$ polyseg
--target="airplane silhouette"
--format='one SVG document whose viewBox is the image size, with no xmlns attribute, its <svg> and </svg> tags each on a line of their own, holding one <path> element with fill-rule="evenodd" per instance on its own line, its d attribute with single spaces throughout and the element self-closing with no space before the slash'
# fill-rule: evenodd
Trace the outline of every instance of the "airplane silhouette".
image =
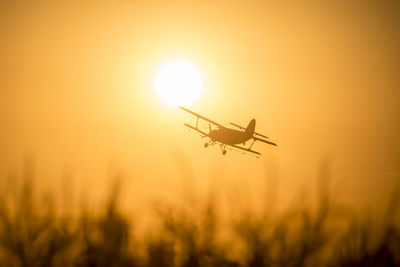
<svg viewBox="0 0 400 267">
<path fill-rule="evenodd" d="M 253 153 L 257 155 L 261 155 L 262 154 L 251 149 L 255 141 L 260 141 L 271 145 L 278 146 L 274 143 L 261 138 L 259 137 L 268 138 L 267 136 L 255 132 L 255 126 L 256 122 L 255 119 L 252 119 L 246 128 L 236 124 L 230 123 L 232 125 L 240 129 L 240 130 L 233 129 L 225 127 L 218 123 L 207 118 L 188 109 L 181 106 L 179 108 L 197 117 L 196 125 L 194 126 L 184 123 L 184 125 L 195 131 L 199 132 L 202 136 L 202 138 L 207 137 L 211 140 L 203 145 L 206 149 L 210 145 L 219 144 L 221 148 L 223 156 L 226 154 L 226 146 L 230 146 L 247 152 Z M 209 124 L 209 130 L 210 130 L 208 134 L 198 128 L 199 119 L 206 120 Z M 253 139 L 252 144 L 247 148 L 238 145 L 240 144 L 245 145 L 246 141 L 251 140 L 249 139 Z M 217 126 L 217 129 L 212 129 L 211 124 Z"/>
</svg>

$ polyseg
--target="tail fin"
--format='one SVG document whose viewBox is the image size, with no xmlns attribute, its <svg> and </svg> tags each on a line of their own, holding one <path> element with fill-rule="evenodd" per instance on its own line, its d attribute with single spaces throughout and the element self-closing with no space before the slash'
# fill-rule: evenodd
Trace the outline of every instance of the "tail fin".
<svg viewBox="0 0 400 267">
<path fill-rule="evenodd" d="M 253 136 L 255 129 L 255 119 L 252 119 L 248 125 L 245 131 L 248 134 L 252 136 Z"/>
</svg>

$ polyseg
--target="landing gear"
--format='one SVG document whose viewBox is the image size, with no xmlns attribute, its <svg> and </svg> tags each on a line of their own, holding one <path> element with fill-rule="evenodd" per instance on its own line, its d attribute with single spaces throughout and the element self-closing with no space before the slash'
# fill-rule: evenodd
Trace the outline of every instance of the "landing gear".
<svg viewBox="0 0 400 267">
<path fill-rule="evenodd" d="M 205 143 L 204 146 L 204 148 L 207 148 L 209 144 L 207 143 Z"/>
<path fill-rule="evenodd" d="M 227 151 L 226 150 L 226 144 L 221 144 L 220 147 L 223 155 L 225 155 Z"/>
</svg>

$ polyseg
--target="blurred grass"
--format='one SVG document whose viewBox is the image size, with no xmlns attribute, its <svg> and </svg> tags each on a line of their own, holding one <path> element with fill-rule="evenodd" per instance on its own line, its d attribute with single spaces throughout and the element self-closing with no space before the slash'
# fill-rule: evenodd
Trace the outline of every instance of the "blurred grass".
<svg viewBox="0 0 400 267">
<path fill-rule="evenodd" d="M 0 266 L 162 266 L 169 267 L 180 266 L 185 267 L 210 266 L 247 266 L 252 267 L 277 266 L 400 266 L 400 239 L 399 224 L 395 221 L 400 191 L 394 191 L 381 224 L 374 226 L 371 219 L 361 217 L 355 209 L 333 203 L 326 188 L 329 181 L 329 168 L 322 164 L 318 179 L 318 205 L 314 208 L 307 208 L 300 205 L 287 210 L 279 215 L 272 215 L 267 210 L 260 215 L 250 211 L 237 211 L 227 222 L 222 220 L 217 201 L 212 196 L 203 201 L 191 202 L 182 208 L 158 204 L 153 210 L 160 225 L 148 233 L 144 239 L 137 238 L 129 217 L 120 210 L 118 205 L 119 183 L 115 183 L 107 203 L 97 214 L 83 207 L 78 217 L 65 214 L 59 211 L 50 196 L 36 196 L 31 171 L 27 169 L 20 185 L 15 184 L 2 189 L 0 193 Z M 236 203 L 231 203 L 234 211 Z"/>
</svg>

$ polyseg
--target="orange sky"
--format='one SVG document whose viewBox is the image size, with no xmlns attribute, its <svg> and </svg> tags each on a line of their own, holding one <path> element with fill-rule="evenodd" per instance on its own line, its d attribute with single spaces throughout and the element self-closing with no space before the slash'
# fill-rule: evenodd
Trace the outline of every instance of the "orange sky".
<svg viewBox="0 0 400 267">
<path fill-rule="evenodd" d="M 125 174 L 126 199 L 150 199 L 159 195 L 173 199 L 182 192 L 182 186 L 193 186 L 199 191 L 212 186 L 257 203 L 274 179 L 278 179 L 278 200 L 292 199 L 297 193 L 315 189 L 318 164 L 321 158 L 328 157 L 332 160 L 332 191 L 338 200 L 365 201 L 370 205 L 381 205 L 400 178 L 400 107 L 400 73 L 399 4 L 395 1 L 385 1 L 351 4 L 346 1 L 301 4 L 282 1 L 211 1 L 199 2 L 135 1 L 131 3 L 46 4 L 30 3 L 2 3 L 0 7 L 0 126 L 0 173 L 3 181 L 9 173 L 19 173 L 25 157 L 35 158 L 38 180 L 57 189 L 63 173 L 70 173 L 71 184 L 90 191 L 89 196 L 102 196 L 111 175 L 120 170 Z M 153 80 L 158 67 L 173 59 L 182 59 L 192 63 L 201 71 L 204 81 L 204 89 L 200 98 L 190 108 L 221 123 L 235 122 L 245 126 L 252 117 L 257 119 L 256 131 L 269 135 L 280 147 L 256 144 L 256 149 L 265 155 L 260 160 L 232 152 L 223 157 L 218 149 L 203 149 L 203 140 L 184 129 L 183 122 L 190 122 L 192 118 L 179 109 L 168 106 L 159 99 L 153 88 Z M 184 172 L 195 173 L 191 183 L 189 174 L 184 178 L 179 176 L 183 165 Z"/>
</svg>

